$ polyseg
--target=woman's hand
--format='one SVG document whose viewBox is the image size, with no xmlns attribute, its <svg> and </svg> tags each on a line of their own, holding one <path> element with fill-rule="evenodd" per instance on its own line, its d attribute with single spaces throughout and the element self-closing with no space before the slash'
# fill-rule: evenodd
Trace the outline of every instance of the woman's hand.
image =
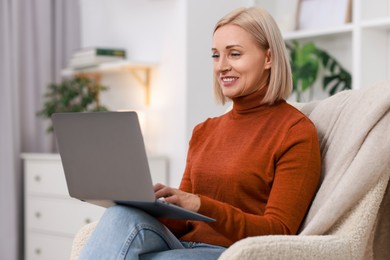
<svg viewBox="0 0 390 260">
<path fill-rule="evenodd" d="M 164 198 L 166 202 L 174 204 L 191 211 L 196 212 L 199 210 L 201 204 L 200 199 L 197 195 L 189 193 L 163 185 L 163 184 L 158 183 L 154 185 L 154 187 L 155 195 L 157 199 L 162 198 Z"/>
</svg>

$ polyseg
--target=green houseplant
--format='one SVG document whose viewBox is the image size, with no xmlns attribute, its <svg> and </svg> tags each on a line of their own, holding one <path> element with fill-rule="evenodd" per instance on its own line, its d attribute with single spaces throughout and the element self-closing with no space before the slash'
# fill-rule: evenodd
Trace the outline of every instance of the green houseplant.
<svg viewBox="0 0 390 260">
<path fill-rule="evenodd" d="M 44 95 L 44 102 L 42 110 L 38 111 L 37 115 L 50 120 L 52 113 L 67 112 L 108 111 L 108 109 L 100 104 L 99 95 L 101 91 L 107 90 L 107 87 L 103 86 L 95 80 L 82 74 L 80 74 L 68 79 L 64 79 L 60 84 L 49 84 Z M 54 128 L 50 125 L 47 131 L 52 132 Z"/>
<path fill-rule="evenodd" d="M 295 92 L 298 102 L 302 101 L 302 94 L 307 91 L 310 91 L 310 96 L 312 99 L 313 87 L 315 82 L 320 74 L 322 75 L 322 89 L 327 92 L 329 96 L 330 96 L 341 90 L 351 89 L 352 83 L 351 74 L 333 57 L 327 52 L 315 46 L 315 44 L 311 42 L 302 44 L 297 41 L 293 41 L 290 43 L 285 43 L 289 52 L 292 72 L 293 76 L 293 92 Z"/>
</svg>

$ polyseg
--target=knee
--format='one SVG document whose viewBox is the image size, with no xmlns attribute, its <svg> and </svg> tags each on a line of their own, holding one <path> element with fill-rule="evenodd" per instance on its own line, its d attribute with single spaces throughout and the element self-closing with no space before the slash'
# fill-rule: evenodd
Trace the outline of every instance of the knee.
<svg viewBox="0 0 390 260">
<path fill-rule="evenodd" d="M 112 207 L 107 208 L 106 212 L 109 214 L 127 214 L 132 211 L 137 209 L 132 208 L 127 206 L 121 205 L 115 204 L 117 205 L 110 206 Z"/>
<path fill-rule="evenodd" d="M 131 222 L 133 224 L 137 224 L 151 221 L 152 217 L 143 211 L 139 209 L 132 207 L 120 205 L 114 205 L 106 210 L 102 218 L 103 219 L 112 223 L 127 223 Z"/>
<path fill-rule="evenodd" d="M 138 209 L 131 207 L 120 205 L 115 205 L 107 209 L 104 213 L 105 218 L 106 217 L 113 218 L 119 218 L 121 219 L 128 216 L 142 214 Z"/>
</svg>

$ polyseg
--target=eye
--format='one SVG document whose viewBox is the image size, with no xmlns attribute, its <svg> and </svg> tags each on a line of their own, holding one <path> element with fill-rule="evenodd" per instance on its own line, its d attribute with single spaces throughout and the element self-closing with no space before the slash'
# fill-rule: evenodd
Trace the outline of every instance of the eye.
<svg viewBox="0 0 390 260">
<path fill-rule="evenodd" d="M 216 59 L 219 58 L 219 54 L 213 53 L 215 54 L 212 54 L 211 58 L 212 56 L 212 59 Z"/>
<path fill-rule="evenodd" d="M 239 52 L 231 52 L 230 55 L 231 57 L 236 58 L 241 56 L 241 53 Z"/>
</svg>

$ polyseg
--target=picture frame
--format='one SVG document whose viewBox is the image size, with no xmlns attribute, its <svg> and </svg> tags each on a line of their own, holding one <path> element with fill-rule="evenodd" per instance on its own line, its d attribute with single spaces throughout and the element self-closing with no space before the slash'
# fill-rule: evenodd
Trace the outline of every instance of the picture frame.
<svg viewBox="0 0 390 260">
<path fill-rule="evenodd" d="M 298 29 L 301 30 L 310 29 L 314 29 L 338 26 L 348 23 L 352 21 L 352 17 L 351 13 L 352 7 L 352 0 L 300 0 L 299 2 Z"/>
<path fill-rule="evenodd" d="M 279 28 L 282 33 L 286 33 L 294 31 L 297 29 L 298 18 L 299 4 L 300 0 L 255 0 L 255 5 L 263 8 L 269 12 L 272 16 L 277 24 Z"/>
<path fill-rule="evenodd" d="M 298 16 L 299 6 L 300 0 L 274 0 L 273 2 L 275 6 L 274 14 L 273 15 L 282 33 L 291 32 L 296 30 L 297 28 L 298 20 Z"/>
</svg>

